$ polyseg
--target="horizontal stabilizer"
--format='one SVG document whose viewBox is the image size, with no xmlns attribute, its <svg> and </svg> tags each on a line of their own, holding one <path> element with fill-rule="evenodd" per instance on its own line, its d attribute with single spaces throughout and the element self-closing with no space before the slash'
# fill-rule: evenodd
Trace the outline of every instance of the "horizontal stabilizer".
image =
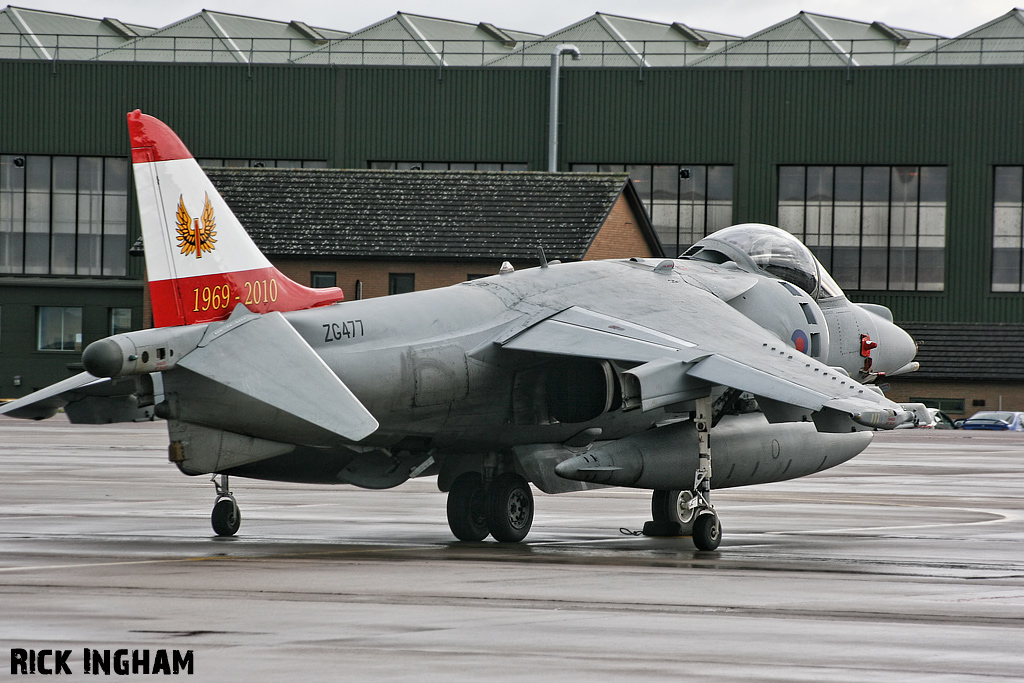
<svg viewBox="0 0 1024 683">
<path fill-rule="evenodd" d="M 207 334 L 207 341 L 179 361 L 178 365 L 281 411 L 351 441 L 360 441 L 377 430 L 378 422 L 279 312 L 271 312 L 242 323 L 227 321 L 218 325 L 232 326 L 225 334 Z"/>
<path fill-rule="evenodd" d="M 98 378 L 85 371 L 74 376 L 23 397 L 0 406 L 0 414 L 6 414 L 16 417 L 32 419 L 44 419 L 50 417 L 67 404 L 67 400 L 60 395 L 89 386 L 109 382 L 109 378 Z"/>
</svg>

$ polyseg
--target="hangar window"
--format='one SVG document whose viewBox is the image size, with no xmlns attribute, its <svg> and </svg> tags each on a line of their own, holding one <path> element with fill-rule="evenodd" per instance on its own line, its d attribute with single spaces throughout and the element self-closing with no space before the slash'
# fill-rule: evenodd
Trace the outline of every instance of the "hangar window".
<svg viewBox="0 0 1024 683">
<path fill-rule="evenodd" d="M 843 288 L 859 290 L 943 291 L 944 285 L 947 178 L 945 166 L 779 166 L 778 225 L 801 239 Z"/>
<path fill-rule="evenodd" d="M 1016 166 L 1000 166 L 995 168 L 991 291 L 996 292 L 1024 292 L 1024 167 Z"/>
<path fill-rule="evenodd" d="M 82 307 L 59 307 L 45 306 L 37 308 L 37 349 L 49 351 L 82 351 Z"/>
<path fill-rule="evenodd" d="M 212 168 L 327 168 L 327 162 L 320 160 L 289 160 L 255 159 L 200 158 L 196 160 L 200 166 Z"/>
<path fill-rule="evenodd" d="M 680 254 L 693 244 L 713 232 L 731 225 L 733 221 L 733 167 L 729 165 L 673 164 L 650 165 L 598 164 L 571 164 L 570 169 L 575 172 L 627 172 L 651 218 L 652 224 L 667 254 L 674 256 Z"/>
<path fill-rule="evenodd" d="M 528 163 L 512 162 L 437 162 L 415 161 L 372 161 L 368 163 L 370 169 L 391 170 L 414 170 L 437 171 L 457 170 L 470 171 L 528 171 Z"/>
<path fill-rule="evenodd" d="M 0 274 L 104 276 L 121 277 L 126 275 L 128 244 L 128 160 L 122 157 L 85 157 L 26 155 L 0 155 Z"/>
</svg>

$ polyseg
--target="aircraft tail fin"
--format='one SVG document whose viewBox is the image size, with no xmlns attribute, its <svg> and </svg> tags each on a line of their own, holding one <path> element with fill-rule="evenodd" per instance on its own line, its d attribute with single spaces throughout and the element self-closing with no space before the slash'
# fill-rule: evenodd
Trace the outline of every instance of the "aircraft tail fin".
<svg viewBox="0 0 1024 683">
<path fill-rule="evenodd" d="M 225 320 L 239 303 L 255 313 L 280 312 L 323 306 L 342 300 L 343 294 L 340 288 L 314 289 L 293 282 L 274 267 L 258 248 L 174 131 L 160 120 L 136 110 L 128 114 L 133 164 L 153 310 L 154 326 L 161 327 Z"/>
</svg>

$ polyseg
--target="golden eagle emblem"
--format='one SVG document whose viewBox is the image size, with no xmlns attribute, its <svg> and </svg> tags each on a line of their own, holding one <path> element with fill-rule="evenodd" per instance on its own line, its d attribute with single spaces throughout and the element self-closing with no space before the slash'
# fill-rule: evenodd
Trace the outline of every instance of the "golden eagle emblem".
<svg viewBox="0 0 1024 683">
<path fill-rule="evenodd" d="M 196 258 L 202 258 L 203 252 L 213 252 L 216 241 L 216 226 L 212 204 L 207 193 L 200 223 L 200 218 L 191 218 L 184 205 L 183 196 L 180 196 L 176 217 L 177 223 L 177 239 L 182 255 L 196 254 Z"/>
</svg>

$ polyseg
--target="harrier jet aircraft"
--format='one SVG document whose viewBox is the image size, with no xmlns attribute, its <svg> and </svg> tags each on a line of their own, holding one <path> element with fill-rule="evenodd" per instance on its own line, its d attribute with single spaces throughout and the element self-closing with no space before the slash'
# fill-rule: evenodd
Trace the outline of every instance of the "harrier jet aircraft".
<svg viewBox="0 0 1024 683">
<path fill-rule="evenodd" d="M 915 370 L 915 344 L 883 307 L 851 303 L 804 245 L 779 228 L 749 223 L 722 230 L 697 243 L 677 259 L 629 259 L 567 263 L 547 262 L 539 251 L 539 265 L 435 290 L 344 303 L 339 289 L 310 289 L 287 279 L 264 258 L 174 131 L 157 119 L 135 110 L 128 118 L 155 327 L 108 337 L 88 345 L 82 359 L 86 372 L 1 407 L 0 413 L 41 420 L 63 407 L 73 423 L 161 417 L 168 422 L 170 460 L 186 475 L 212 475 L 217 494 L 211 522 L 218 535 L 235 534 L 241 518 L 228 476 L 298 482 L 347 484 L 384 490 L 414 477 L 435 476 L 446 498 L 450 530 L 461 540 L 521 541 L 530 530 L 535 509 L 530 483 L 549 494 L 610 485 L 653 490 L 651 532 L 691 533 L 698 549 L 717 548 L 722 527 L 711 501 L 711 490 L 796 478 L 837 465 L 864 450 L 874 429 L 891 429 L 911 417 L 869 383 L 878 377 Z M 735 414 L 740 394 L 755 396 L 760 411 Z"/>
</svg>

